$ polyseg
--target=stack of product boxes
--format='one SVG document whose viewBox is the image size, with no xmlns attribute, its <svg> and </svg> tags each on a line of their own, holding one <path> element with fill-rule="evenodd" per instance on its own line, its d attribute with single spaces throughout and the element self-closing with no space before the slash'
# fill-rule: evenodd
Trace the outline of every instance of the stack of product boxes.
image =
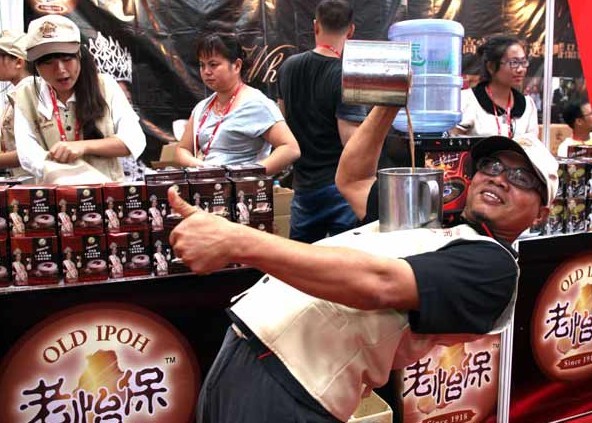
<svg viewBox="0 0 592 423">
<path fill-rule="evenodd" d="M 559 166 L 559 188 L 556 197 L 553 201 L 544 231 L 545 235 L 554 235 L 564 233 L 576 233 L 588 231 L 592 231 L 592 162 L 592 158 L 578 156 L 577 152 L 571 151 L 572 158 L 558 158 Z"/>
<path fill-rule="evenodd" d="M 105 256 L 105 248 L 106 242 L 103 227 L 103 207 L 102 184 L 94 185 L 66 186 L 56 186 L 57 224 L 60 241 L 61 263 L 65 283 L 73 283 L 108 280 L 108 268 Z"/>
<path fill-rule="evenodd" d="M 7 194 L 8 216 L 10 235 L 12 277 L 14 285 L 33 285 L 56 284 L 61 280 L 61 262 L 59 258 L 59 251 L 55 213 L 56 185 L 17 185 L 8 189 Z"/>
<path fill-rule="evenodd" d="M 173 228 L 182 221 L 182 217 L 170 205 L 168 199 L 168 189 L 173 186 L 184 200 L 189 198 L 189 185 L 185 177 L 185 171 L 180 169 L 172 169 L 145 173 L 145 177 L 148 202 L 148 216 L 150 231 L 150 242 L 153 252 L 153 269 L 156 276 L 188 272 L 188 267 L 180 260 L 176 258 L 169 241 L 169 236 Z"/>
<path fill-rule="evenodd" d="M 545 235 L 555 235 L 565 233 L 574 233 L 592 231 L 592 149 L 587 146 L 573 146 L 568 149 L 569 158 L 558 158 L 559 166 L 559 188 L 551 206 L 548 219 L 542 231 Z"/>
<path fill-rule="evenodd" d="M 7 200 L 7 195 L 8 185 L 0 185 L 0 287 L 5 287 L 10 285 L 11 277 L 11 266 L 8 243 Z"/>
<path fill-rule="evenodd" d="M 168 203 L 168 190 L 172 187 L 177 190 L 182 198 L 205 211 L 264 231 L 273 232 L 274 213 L 272 179 L 264 174 L 264 167 L 257 165 L 195 168 L 193 169 L 166 169 L 146 173 L 145 182 L 130 182 L 69 186 L 45 185 L 0 185 L 0 286 L 56 284 L 63 280 L 67 284 L 152 275 L 156 276 L 190 272 L 189 268 L 175 256 L 169 241 L 171 230 L 182 221 L 182 217 Z"/>
<path fill-rule="evenodd" d="M 273 233 L 273 179 L 265 175 L 265 167 L 257 165 L 237 165 L 233 166 L 226 166 L 228 178 L 231 182 L 234 202 L 233 212 L 233 221 L 261 230 L 271 233 Z"/>
<path fill-rule="evenodd" d="M 103 211 L 103 220 L 106 233 L 106 246 L 109 277 L 113 279 L 134 276 L 151 275 L 151 269 L 148 217 L 146 210 L 146 201 L 147 197 L 145 184 L 141 182 L 123 182 L 121 183 L 106 183 L 103 187 L 104 206 Z"/>
</svg>

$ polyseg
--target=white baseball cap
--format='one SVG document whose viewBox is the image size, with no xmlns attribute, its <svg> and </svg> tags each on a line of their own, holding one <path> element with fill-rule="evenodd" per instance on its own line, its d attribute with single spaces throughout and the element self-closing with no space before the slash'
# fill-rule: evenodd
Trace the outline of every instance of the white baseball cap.
<svg viewBox="0 0 592 423">
<path fill-rule="evenodd" d="M 71 20 L 61 15 L 52 14 L 41 17 L 30 22 L 27 33 L 27 60 L 32 62 L 46 55 L 56 53 L 63 53 L 72 54 L 77 53 L 80 49 L 80 31 L 76 24 Z"/>
<path fill-rule="evenodd" d="M 546 188 L 546 198 L 542 200 L 548 207 L 552 202 L 557 194 L 559 180 L 558 177 L 558 163 L 556 159 L 542 142 L 535 137 L 530 135 L 522 135 L 513 139 L 502 136 L 492 136 L 484 139 L 477 143 L 471 150 L 471 155 L 475 163 L 479 158 L 488 156 L 497 152 L 506 150 L 515 151 L 521 154 L 527 158 L 533 167 L 542 183 Z"/>
<path fill-rule="evenodd" d="M 4 30 L 0 35 L 0 50 L 6 53 L 11 55 L 22 59 L 27 60 L 26 45 L 27 41 L 27 37 L 24 32 L 8 30 Z"/>
</svg>

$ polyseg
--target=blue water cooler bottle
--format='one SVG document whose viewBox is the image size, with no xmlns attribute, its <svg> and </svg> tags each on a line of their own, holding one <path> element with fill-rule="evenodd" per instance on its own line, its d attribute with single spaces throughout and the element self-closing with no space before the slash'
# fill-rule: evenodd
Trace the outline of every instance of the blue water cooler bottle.
<svg viewBox="0 0 592 423">
<path fill-rule="evenodd" d="M 463 81 L 461 74 L 461 53 L 464 28 L 459 22 L 441 19 L 418 19 L 399 22 L 390 26 L 388 33 L 388 40 L 411 43 L 412 54 L 411 63 L 413 72 L 408 103 L 414 133 L 433 134 L 439 135 L 453 127 L 461 120 L 460 97 Z M 393 125 L 397 131 L 408 132 L 407 118 L 405 109 L 401 109 L 395 119 Z"/>
</svg>

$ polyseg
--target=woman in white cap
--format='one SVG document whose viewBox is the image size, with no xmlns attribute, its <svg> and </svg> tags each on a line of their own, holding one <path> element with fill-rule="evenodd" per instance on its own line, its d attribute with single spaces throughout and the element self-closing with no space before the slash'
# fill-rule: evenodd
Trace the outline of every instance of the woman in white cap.
<svg viewBox="0 0 592 423">
<path fill-rule="evenodd" d="M 14 133 L 14 91 L 24 79 L 30 76 L 29 65 L 26 59 L 26 34 L 22 32 L 5 30 L 1 33 L 0 40 L 0 81 L 10 82 L 12 85 L 7 93 L 7 101 L 6 106 L 0 114 L 0 169 L 7 169 L 9 174 L 13 176 L 20 176 L 26 174 L 20 167 L 15 144 Z"/>
<path fill-rule="evenodd" d="M 131 155 L 137 158 L 145 148 L 146 140 L 139 124 L 139 119 L 119 86 L 112 77 L 97 72 L 93 57 L 81 43 L 80 31 L 76 24 L 66 17 L 58 15 L 48 15 L 32 21 L 28 27 L 27 59 L 35 65 L 35 73 L 41 75 L 16 91 L 15 128 L 16 145 L 21 166 L 36 176 L 38 181 L 61 183 L 85 183 L 123 180 L 123 173 L 118 157 Z"/>
</svg>

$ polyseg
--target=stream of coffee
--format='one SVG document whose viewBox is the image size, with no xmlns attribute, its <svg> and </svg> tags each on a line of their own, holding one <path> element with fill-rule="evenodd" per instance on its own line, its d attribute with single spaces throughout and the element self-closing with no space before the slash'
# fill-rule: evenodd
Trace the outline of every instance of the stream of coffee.
<svg viewBox="0 0 592 423">
<path fill-rule="evenodd" d="M 411 118 L 409 107 L 410 106 L 406 105 L 405 108 L 407 119 L 409 139 L 409 145 L 411 157 L 411 165 L 412 173 L 414 173 L 415 167 L 415 152 L 414 133 Z"/>
</svg>

